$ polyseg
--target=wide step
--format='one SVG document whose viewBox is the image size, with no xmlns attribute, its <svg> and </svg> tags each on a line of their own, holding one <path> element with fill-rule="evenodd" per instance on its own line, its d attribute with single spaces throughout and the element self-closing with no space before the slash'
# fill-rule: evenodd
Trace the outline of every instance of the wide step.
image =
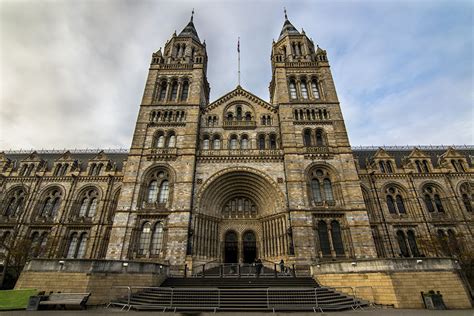
<svg viewBox="0 0 474 316">
<path fill-rule="evenodd" d="M 126 298 L 122 298 L 110 303 L 120 306 L 125 305 L 137 310 L 219 310 L 240 311 L 287 310 L 316 310 L 339 311 L 368 305 L 368 303 L 335 291 L 329 288 L 319 287 L 313 279 L 307 278 L 275 279 L 261 279 L 243 280 L 238 278 L 230 279 L 182 278 L 168 278 L 161 288 L 153 288 L 131 295 L 130 301 Z"/>
</svg>

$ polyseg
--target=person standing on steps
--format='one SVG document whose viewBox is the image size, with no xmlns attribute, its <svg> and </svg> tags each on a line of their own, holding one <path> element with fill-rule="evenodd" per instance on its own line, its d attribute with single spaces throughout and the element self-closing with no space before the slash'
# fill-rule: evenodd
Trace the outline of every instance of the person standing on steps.
<svg viewBox="0 0 474 316">
<path fill-rule="evenodd" d="M 261 260 L 260 259 L 256 259 L 255 261 L 256 271 L 256 277 L 258 278 L 260 275 L 263 265 Z"/>
<path fill-rule="evenodd" d="M 280 272 L 283 274 L 285 272 L 285 268 L 284 261 L 282 258 L 281 261 L 279 263 L 280 268 Z"/>
</svg>

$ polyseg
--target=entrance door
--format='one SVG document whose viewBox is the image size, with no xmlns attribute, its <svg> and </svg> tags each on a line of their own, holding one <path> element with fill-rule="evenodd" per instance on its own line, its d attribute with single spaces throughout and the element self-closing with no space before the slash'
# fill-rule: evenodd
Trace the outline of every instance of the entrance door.
<svg viewBox="0 0 474 316">
<path fill-rule="evenodd" d="M 243 251 L 244 263 L 252 263 L 255 261 L 257 253 L 256 246 L 256 238 L 254 232 L 250 231 L 248 231 L 244 233 L 243 238 Z"/>
<path fill-rule="evenodd" d="M 233 231 L 230 231 L 226 233 L 225 237 L 224 262 L 227 263 L 237 263 L 238 261 L 238 242 L 237 233 Z"/>
</svg>

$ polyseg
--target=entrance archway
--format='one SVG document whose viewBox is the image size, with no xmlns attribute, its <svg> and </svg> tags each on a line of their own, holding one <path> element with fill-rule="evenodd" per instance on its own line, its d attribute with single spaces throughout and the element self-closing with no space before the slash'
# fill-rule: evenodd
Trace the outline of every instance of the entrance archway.
<svg viewBox="0 0 474 316">
<path fill-rule="evenodd" d="M 248 231 L 243 234 L 243 262 L 246 263 L 253 263 L 255 260 L 257 255 L 256 242 L 256 237 L 254 232 L 252 231 Z"/>
<path fill-rule="evenodd" d="M 229 231 L 225 234 L 224 251 L 224 262 L 227 263 L 237 263 L 238 261 L 238 242 L 237 233 L 233 231 Z"/>
</svg>

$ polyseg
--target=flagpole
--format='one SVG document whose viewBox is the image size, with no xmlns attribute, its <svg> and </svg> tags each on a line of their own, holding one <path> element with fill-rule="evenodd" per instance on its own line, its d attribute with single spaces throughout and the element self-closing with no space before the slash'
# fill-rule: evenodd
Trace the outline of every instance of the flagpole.
<svg viewBox="0 0 474 316">
<path fill-rule="evenodd" d="M 237 46 L 238 54 L 238 84 L 240 87 L 240 37 L 238 37 L 238 48 Z"/>
</svg>

